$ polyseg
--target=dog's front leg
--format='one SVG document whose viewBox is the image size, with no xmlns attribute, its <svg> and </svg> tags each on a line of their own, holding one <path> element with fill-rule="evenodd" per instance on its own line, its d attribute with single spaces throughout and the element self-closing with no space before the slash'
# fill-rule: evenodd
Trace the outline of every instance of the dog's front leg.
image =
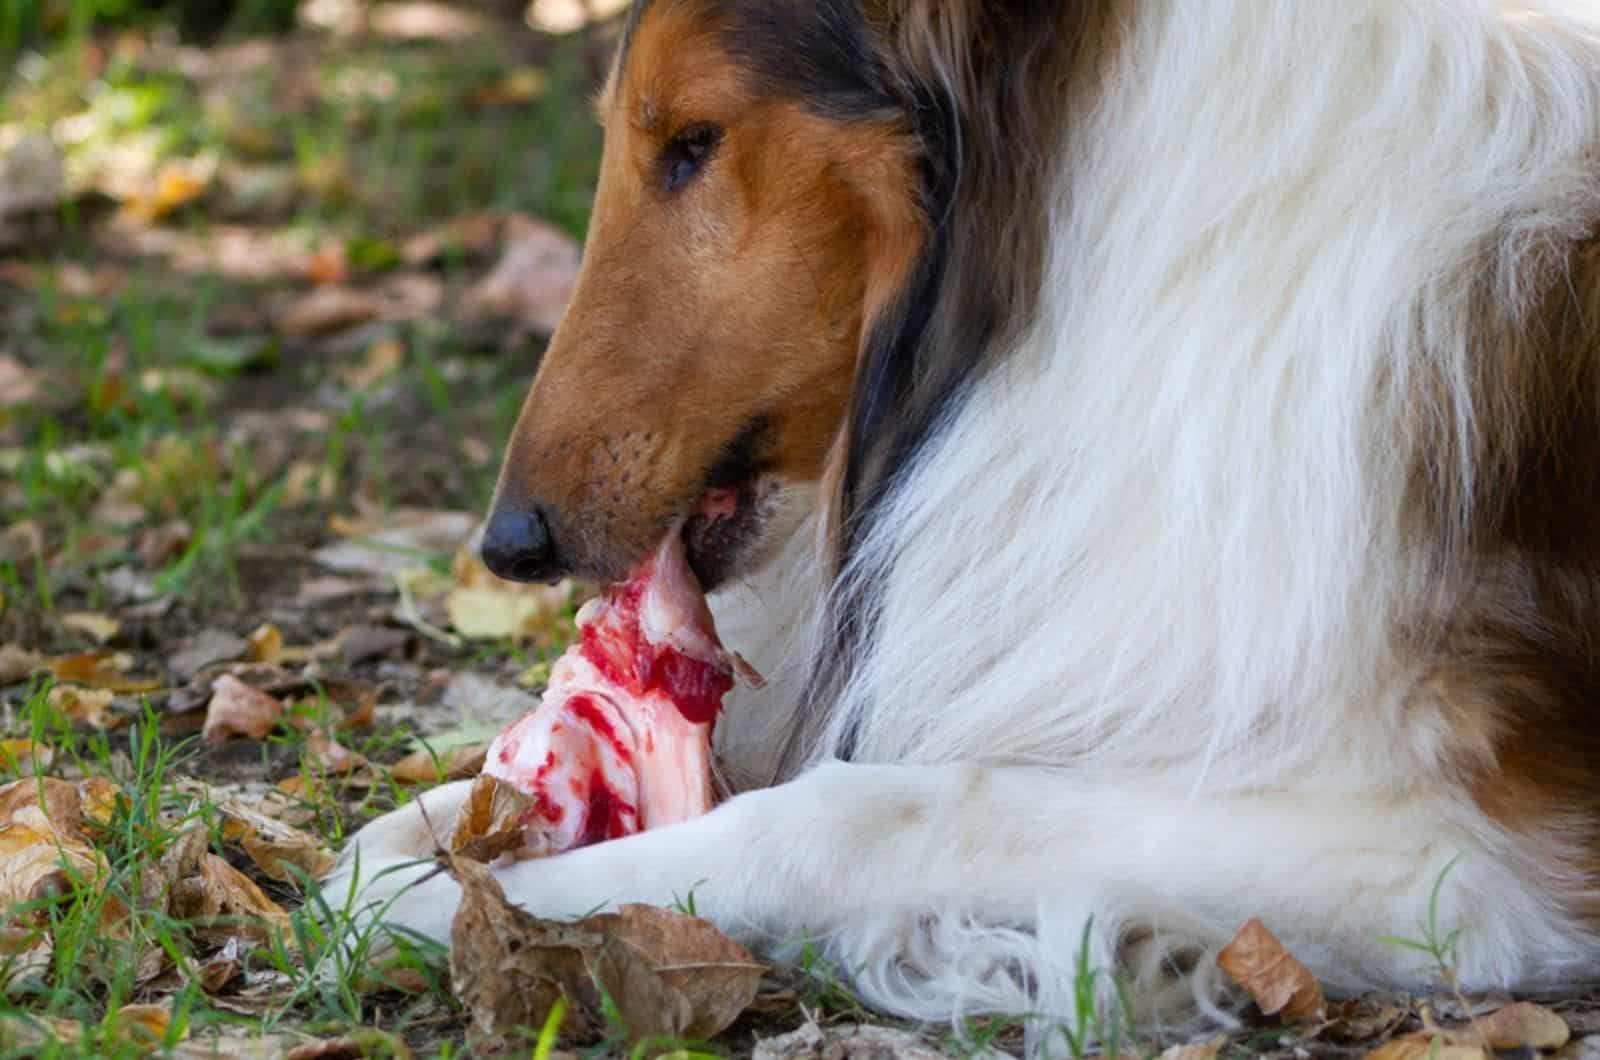
<svg viewBox="0 0 1600 1060">
<path fill-rule="evenodd" d="M 1542 908 L 1538 891 L 1517 878 L 1515 864 L 1489 855 L 1486 837 L 1454 824 L 1449 802 L 1435 797 L 1296 791 L 1198 796 L 1180 786 L 1019 766 L 832 764 L 817 767 L 787 784 L 738 796 L 697 820 L 498 870 L 509 900 L 539 916 L 570 917 L 627 902 L 686 903 L 736 937 L 768 950 L 804 940 L 820 941 L 877 1004 L 912 1015 L 933 1016 L 960 995 L 991 997 L 984 1007 L 1024 1011 L 1070 1003 L 1080 938 L 1092 917 L 1091 959 L 1106 968 L 1128 928 L 1155 929 L 1168 945 L 1216 947 L 1250 917 L 1260 916 L 1318 972 L 1345 973 L 1335 986 L 1424 985 L 1431 973 L 1407 951 L 1382 944 L 1379 935 L 1423 921 L 1438 874 L 1458 853 L 1470 855 L 1453 872 L 1436 911 L 1441 924 L 1472 923 L 1474 934 L 1462 941 L 1458 971 L 1476 986 L 1492 986 L 1534 973 L 1565 923 Z M 368 893 L 393 899 L 387 920 L 445 939 L 460 893 L 443 875 L 405 890 L 420 869 L 370 885 Z M 464 789 L 430 793 L 434 818 Z M 375 843 L 361 873 L 395 862 Z"/>
</svg>

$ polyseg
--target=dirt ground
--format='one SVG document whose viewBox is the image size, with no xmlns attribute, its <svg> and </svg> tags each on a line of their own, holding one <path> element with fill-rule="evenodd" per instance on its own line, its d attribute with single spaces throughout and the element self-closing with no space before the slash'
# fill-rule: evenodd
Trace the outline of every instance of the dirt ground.
<svg viewBox="0 0 1600 1060">
<path fill-rule="evenodd" d="M 574 275 L 600 144 L 584 109 L 617 28 L 613 19 L 544 24 L 518 4 L 305 0 L 263 33 L 241 23 L 181 27 L 162 17 L 95 17 L 95 5 L 65 1 L 22 6 L 33 18 L 0 22 L 0 616 L 0 1056 L 283 1056 L 532 1055 L 917 1057 L 1019 1051 L 1022 1031 L 1011 1021 L 975 1021 L 963 1035 L 874 1017 L 821 961 L 769 972 L 743 1016 L 709 1042 L 635 1036 L 602 1016 L 560 1039 L 484 1034 L 452 987 L 443 950 L 417 944 L 382 969 L 341 967 L 338 939 L 319 929 L 308 879 L 360 824 L 472 762 L 473 749 L 533 704 L 587 587 L 525 588 L 495 581 L 471 558 L 471 534 L 492 488 L 500 449 Z M 1336 1001 L 1297 1026 L 1251 1009 L 1243 1027 L 1187 1045 L 1184 1060 L 1224 1056 L 1482 1056 L 1474 1025 L 1509 999 L 1461 999 L 1448 990 L 1448 940 L 1433 939 L 1441 986 L 1437 995 Z M 1545 999 L 1564 1025 L 1565 1045 L 1529 1032 L 1505 1039 L 1502 1055 L 1599 1055 L 1600 995 Z M 1153 1055 L 1177 1043 L 1109 1011 L 1093 1013 L 1111 1039 L 1096 1045 L 1063 1032 L 1060 1052 Z"/>
</svg>

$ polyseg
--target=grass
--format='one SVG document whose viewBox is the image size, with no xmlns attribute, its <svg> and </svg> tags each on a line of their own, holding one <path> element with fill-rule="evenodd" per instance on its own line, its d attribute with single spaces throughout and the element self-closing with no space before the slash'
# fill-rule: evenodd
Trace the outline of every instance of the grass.
<svg viewBox="0 0 1600 1060">
<path fill-rule="evenodd" d="M 505 355 L 434 315 L 385 327 L 404 352 L 379 386 L 342 382 L 366 346 L 281 338 L 272 327 L 272 305 L 308 283 L 290 270 L 257 274 L 182 265 L 168 253 L 125 249 L 108 236 L 124 230 L 206 250 L 230 230 L 245 231 L 265 255 L 274 246 L 304 247 L 342 259 L 351 286 L 375 285 L 405 271 L 404 240 L 482 208 L 535 213 L 581 236 L 597 164 L 598 132 L 581 109 L 589 75 L 578 41 L 336 42 L 307 33 L 250 42 L 244 33 L 281 20 L 278 0 L 235 3 L 223 46 L 265 44 L 275 61 L 183 68 L 153 17 L 177 4 L 0 2 L 0 158 L 21 135 L 48 130 L 62 150 L 74 193 L 46 222 L 48 236 L 0 258 L 0 355 L 19 356 L 39 377 L 32 397 L 0 404 L 0 530 L 12 535 L 0 549 L 0 640 L 54 656 L 84 647 L 58 625 L 65 611 L 102 611 L 124 620 L 115 646 L 158 673 L 184 636 L 213 626 L 243 632 L 265 621 L 304 551 L 326 539 L 328 517 L 361 506 L 481 509 L 493 486 L 496 451 L 514 416 L 538 349 Z M 179 776 L 227 785 L 239 772 L 295 783 L 307 827 L 336 847 L 356 825 L 410 797 L 382 765 L 405 751 L 410 734 L 394 725 L 343 733 L 339 705 L 320 686 L 293 707 L 301 726 L 279 726 L 247 760 L 218 758 L 150 703 L 124 729 L 97 732 L 54 711 L 47 682 L 0 692 L 0 737 L 51 751 L 50 774 L 109 780 L 120 794 L 97 845 L 104 864 L 7 916 L 36 916 L 55 941 L 49 966 L 0 995 L 0 1056 L 136 1057 L 215 1034 L 361 1035 L 366 1055 L 398 1055 L 404 1038 L 442 1055 L 462 1055 L 469 1046 L 436 943 L 382 937 L 353 911 L 353 896 L 263 880 L 270 896 L 291 910 L 285 931 L 251 948 L 244 975 L 273 988 L 251 1014 L 236 1011 L 196 984 L 196 970 L 216 955 L 219 926 L 173 917 L 146 893 L 164 858 L 190 829 L 204 829 L 208 851 L 250 870 L 236 842 L 224 838 L 219 807 L 178 787 Z M 199 196 L 136 218 L 114 177 L 156 180 L 166 166 L 201 166 L 210 181 Z M 431 658 L 459 669 L 524 670 L 549 653 L 509 642 L 453 651 L 430 644 Z M 373 763 L 371 784 L 356 790 L 322 766 L 307 743 L 309 732 L 332 734 Z M 131 1031 L 116 1016 L 124 1004 L 161 998 L 171 1021 L 157 1036 Z M 431 273 L 449 291 L 470 282 L 485 266 L 451 252 Z M 351 621 L 308 610 L 290 636 L 328 636 L 322 622 Z M 507 103 L 478 102 L 507 82 L 540 87 Z M 181 543 L 164 552 L 149 547 L 150 535 L 181 525 Z M 237 189 L 253 180 L 272 194 L 252 204 Z M 168 968 L 154 987 L 144 975 L 159 953 Z M 146 600 L 163 606 L 143 620 L 126 613 Z M 103 928 L 107 912 L 127 909 L 115 932 Z M 687 1058 L 691 1044 L 656 1043 Z M 41 1040 L 16 1039 L 25 1025 Z"/>
</svg>

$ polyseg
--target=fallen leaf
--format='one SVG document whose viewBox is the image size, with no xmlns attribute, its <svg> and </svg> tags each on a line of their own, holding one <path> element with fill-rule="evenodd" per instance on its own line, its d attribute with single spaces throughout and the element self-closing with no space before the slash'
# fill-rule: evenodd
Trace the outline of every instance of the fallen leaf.
<svg viewBox="0 0 1600 1060">
<path fill-rule="evenodd" d="M 524 844 L 526 832 L 521 819 L 535 804 L 535 800 L 513 786 L 487 774 L 480 774 L 473 780 L 468 799 L 459 810 L 447 844 L 450 852 L 475 861 L 489 862 L 503 854 L 518 850 Z"/>
<path fill-rule="evenodd" d="M 303 262 L 303 272 L 306 279 L 316 285 L 342 284 L 348 280 L 350 275 L 350 265 L 348 249 L 344 242 L 339 240 L 328 240 Z"/>
<path fill-rule="evenodd" d="M 126 672 L 132 665 L 132 657 L 125 653 L 91 652 L 61 657 L 52 661 L 51 668 L 57 680 L 125 694 L 135 694 L 159 690 L 164 685 L 160 680 L 128 676 Z"/>
<path fill-rule="evenodd" d="M 97 526 L 126 530 L 138 525 L 148 517 L 148 511 L 135 501 L 108 496 L 97 502 L 89 517 Z M 143 386 L 146 391 L 155 391 L 157 387 Z"/>
<path fill-rule="evenodd" d="M 51 688 L 47 698 L 48 705 L 55 713 L 72 721 L 84 723 L 96 729 L 105 729 L 111 727 L 107 714 L 116 694 L 109 689 L 93 689 L 67 684 L 60 684 Z"/>
<path fill-rule="evenodd" d="M 1278 1015 L 1292 1023 L 1312 1023 L 1326 1018 L 1326 1002 L 1320 986 L 1307 968 L 1291 954 L 1259 919 L 1252 918 L 1242 926 L 1231 941 L 1217 955 L 1217 964 L 1226 974 L 1248 992 L 1264 1015 Z"/>
<path fill-rule="evenodd" d="M 15 409 L 30 404 L 39 392 L 43 376 L 10 354 L 0 354 L 0 409 Z"/>
<path fill-rule="evenodd" d="M 246 658 L 251 663 L 276 663 L 284 656 L 283 636 L 280 629 L 275 625 L 268 623 L 260 626 L 248 636 Z"/>
<path fill-rule="evenodd" d="M 222 948 L 212 955 L 199 967 L 198 980 L 203 990 L 209 994 L 214 994 L 242 975 L 244 968 L 244 957 L 241 939 L 236 935 L 226 941 Z"/>
<path fill-rule="evenodd" d="M 63 156 L 60 149 L 49 135 L 39 132 L 31 132 L 24 135 L 0 157 L 0 221 L 36 211 L 51 209 L 66 199 L 67 189 Z"/>
<path fill-rule="evenodd" d="M 353 667 L 365 662 L 390 657 L 404 657 L 418 640 L 413 630 L 371 626 L 356 626 L 341 631 L 338 636 L 339 654 L 345 665 Z"/>
<path fill-rule="evenodd" d="M 196 874 L 177 880 L 173 887 L 169 904 L 174 915 L 197 922 L 206 932 L 226 938 L 235 934 L 257 940 L 264 940 L 287 930 L 289 922 L 288 914 L 252 881 L 215 854 L 206 851 L 199 857 Z"/>
<path fill-rule="evenodd" d="M 291 338 L 309 338 L 347 329 L 376 319 L 383 310 L 383 302 L 376 295 L 344 286 L 331 285 L 320 287 L 296 299 L 276 317 L 275 326 L 280 333 Z"/>
<path fill-rule="evenodd" d="M 1369 995 L 1330 1004 L 1329 1021 L 1322 1034 L 1332 1039 L 1345 1042 L 1363 1042 L 1388 1036 L 1409 1014 L 1410 1006 L 1384 995 Z"/>
<path fill-rule="evenodd" d="M 246 640 L 228 632 L 216 629 L 205 629 L 189 637 L 180 643 L 178 651 L 169 658 L 167 664 L 173 675 L 181 681 L 187 681 L 210 666 L 243 658 L 249 653 L 250 645 Z"/>
<path fill-rule="evenodd" d="M 146 567 L 157 568 L 181 554 L 189 545 L 193 537 L 192 527 L 184 520 L 174 519 L 157 526 L 142 530 L 137 537 L 135 548 Z"/>
<path fill-rule="evenodd" d="M 590 963 L 590 972 L 614 1002 L 628 1033 L 636 1039 L 657 1035 L 709 1039 L 731 1025 L 753 1000 L 766 969 L 742 946 L 725 936 L 707 921 L 656 906 L 623 905 L 616 914 L 603 914 L 579 922 L 598 928 L 607 940 Z"/>
<path fill-rule="evenodd" d="M 25 738 L 0 739 L 0 774 L 31 776 L 48 769 L 53 761 L 55 752 L 50 747 Z"/>
<path fill-rule="evenodd" d="M 319 770 L 331 774 L 343 774 L 351 772 L 366 764 L 365 758 L 359 754 L 351 751 L 321 731 L 314 731 L 307 738 L 305 745 L 306 753 Z"/>
<path fill-rule="evenodd" d="M 72 835 L 80 831 L 84 819 L 80 793 L 69 782 L 55 778 L 41 777 L 10 782 L 0 786 L 0 829 L 9 826 L 20 811 L 35 808 L 43 813 L 53 829 L 60 833 Z"/>
<path fill-rule="evenodd" d="M 540 1026 L 558 997 L 583 1005 L 589 1021 L 599 1026 L 603 1008 L 618 1017 L 632 1042 L 655 1036 L 709 1039 L 729 1026 L 752 1003 L 765 970 L 746 950 L 703 920 L 652 906 L 624 905 L 617 913 L 596 915 L 570 924 L 542 921 L 509 904 L 489 868 L 467 859 L 450 857 L 447 867 L 463 888 L 463 898 L 452 926 L 450 966 L 457 994 L 471 1013 L 476 1028 L 489 1035 L 520 1026 Z M 572 1008 L 562 1030 L 575 1031 L 573 1016 Z"/>
<path fill-rule="evenodd" d="M 101 832 L 111 824 L 118 805 L 127 803 L 127 796 L 115 782 L 104 776 L 94 776 L 79 782 L 77 786 L 85 830 L 91 833 Z"/>
<path fill-rule="evenodd" d="M 82 633 L 94 639 L 97 643 L 104 644 L 116 637 L 122 627 L 120 621 L 107 615 L 91 612 L 72 612 L 61 615 L 60 623 L 66 630 Z"/>
<path fill-rule="evenodd" d="M 21 682 L 27 679 L 43 662 L 42 657 L 32 651 L 13 644 L 0 645 L 0 686 Z"/>
<path fill-rule="evenodd" d="M 314 878 L 320 878 L 330 870 L 337 858 L 317 837 L 238 799 L 223 799 L 214 801 L 213 808 L 223 817 L 222 834 L 224 841 L 237 842 L 267 877 L 282 882 L 299 883 L 298 878 L 289 870 L 291 866 Z"/>
<path fill-rule="evenodd" d="M 794 1032 L 757 1041 L 750 1060 L 945 1060 L 947 1053 L 914 1033 L 893 1028 L 869 1025 L 822 1026 L 812 1021 Z M 985 1050 L 981 1055 L 1005 1055 L 995 1050 Z"/>
<path fill-rule="evenodd" d="M 215 171 L 215 163 L 202 160 L 174 160 L 161 168 L 151 185 L 136 192 L 126 199 L 124 206 L 131 216 L 147 224 L 160 220 L 183 206 L 198 200 L 206 193 Z"/>
<path fill-rule="evenodd" d="M 6 823 L 0 827 L 0 909 L 71 893 L 81 884 L 93 888 L 107 877 L 106 865 L 99 855 L 77 832 L 58 830 L 42 808 L 36 804 L 15 807 Z M 102 922 L 122 919 L 122 906 L 108 898 L 103 907 Z M 44 926 L 43 910 L 29 916 L 36 926 Z"/>
<path fill-rule="evenodd" d="M 1487 1060 L 1487 1054 L 1481 1046 L 1450 1040 L 1450 1036 L 1437 1033 L 1422 1032 L 1394 1039 L 1365 1054 L 1362 1060 Z"/>
<path fill-rule="evenodd" d="M 471 1016 L 473 1027 L 484 1036 L 519 1027 L 542 1027 L 557 1001 L 565 997 L 570 1004 L 560 1026 L 563 1034 L 583 1034 L 589 1027 L 578 998 L 587 981 L 582 952 L 603 942 L 598 935 L 575 925 L 540 920 L 507 902 L 502 888 L 487 867 L 463 858 L 450 863 L 451 874 L 462 887 L 462 898 L 452 923 L 449 961 L 453 990 Z"/>
<path fill-rule="evenodd" d="M 369 1057 L 384 1057 L 390 1060 L 410 1060 L 413 1054 L 403 1039 L 377 1028 L 361 1028 L 339 1038 L 302 1043 L 282 1054 L 282 1060 L 362 1060 Z"/>
<path fill-rule="evenodd" d="M 361 390 L 369 389 L 391 376 L 401 368 L 404 362 L 406 351 L 404 343 L 392 337 L 385 337 L 375 341 L 368 346 L 360 364 L 346 368 L 337 373 L 340 379 L 350 388 Z"/>
<path fill-rule="evenodd" d="M 502 256 L 491 272 L 462 296 L 459 313 L 467 320 L 508 318 L 538 334 L 550 335 L 559 323 L 576 282 L 582 252 L 578 243 L 559 229 L 528 215 L 513 215 L 507 218 Z"/>
<path fill-rule="evenodd" d="M 1228 1040 L 1222 1035 L 1204 1041 L 1170 1046 L 1159 1054 L 1159 1060 L 1214 1060 Z"/>
<path fill-rule="evenodd" d="M 1475 1026 L 1483 1035 L 1492 1049 L 1503 1050 L 1526 1048 L 1537 1050 L 1555 1050 L 1565 1045 L 1570 1037 L 1570 1029 L 1560 1015 L 1545 1007 L 1526 1001 L 1510 1004 L 1475 1020 Z"/>
<path fill-rule="evenodd" d="M 424 747 L 408 754 L 390 767 L 390 775 L 398 782 L 410 784 L 429 784 L 471 777 L 479 773 L 485 762 L 488 743 L 484 742 L 437 751 Z"/>
<path fill-rule="evenodd" d="M 235 734 L 257 739 L 263 738 L 274 729 L 284 713 L 284 706 L 278 699 L 246 684 L 231 674 L 223 674 L 215 680 L 202 731 L 202 741 L 209 743 L 220 742 Z"/>
<path fill-rule="evenodd" d="M 533 586 L 544 593 L 522 593 L 480 588 L 454 588 L 444 600 L 451 627 L 463 636 L 475 640 L 531 640 L 548 632 L 562 614 L 566 603 L 565 592 L 557 593 L 557 587 Z"/>
<path fill-rule="evenodd" d="M 127 1004 L 118 1009 L 111 1020 L 117 1038 L 130 1044 L 143 1045 L 158 1050 L 166 1041 L 171 1023 L 171 1012 L 167 1006 L 155 1004 Z M 180 1037 L 187 1037 L 186 1030 Z"/>
<path fill-rule="evenodd" d="M 493 252 L 499 237 L 502 217 L 491 211 L 481 211 L 457 219 L 445 225 L 424 232 L 405 241 L 401 249 L 401 257 L 405 264 L 414 269 L 438 263 L 452 256 L 468 260 L 486 257 Z"/>
<path fill-rule="evenodd" d="M 473 530 L 479 519 L 471 513 L 445 510 L 395 509 L 389 516 L 372 520 L 333 519 L 330 527 L 345 540 L 318 549 L 312 554 L 315 561 L 326 568 L 345 573 L 393 575 L 438 554 L 452 554 Z"/>
<path fill-rule="evenodd" d="M 548 78 L 544 71 L 537 67 L 526 66 L 512 69 L 497 80 L 480 86 L 467 93 L 463 101 L 469 106 L 482 107 L 504 106 L 530 103 L 544 95 L 548 87 Z"/>
</svg>

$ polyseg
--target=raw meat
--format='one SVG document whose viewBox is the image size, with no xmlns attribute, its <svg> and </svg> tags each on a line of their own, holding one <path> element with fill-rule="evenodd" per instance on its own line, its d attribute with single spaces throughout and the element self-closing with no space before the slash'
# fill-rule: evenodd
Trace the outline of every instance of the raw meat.
<svg viewBox="0 0 1600 1060">
<path fill-rule="evenodd" d="M 747 663 L 721 646 L 701 589 L 685 559 L 680 535 L 674 531 L 630 576 L 584 606 L 578 614 L 579 640 L 555 663 L 541 706 L 501 732 L 491 745 L 473 796 L 457 821 L 451 849 L 483 858 L 510 851 L 518 856 L 541 856 L 678 822 L 706 813 L 716 801 L 710 738 L 723 700 L 738 675 L 760 682 Z"/>
</svg>

